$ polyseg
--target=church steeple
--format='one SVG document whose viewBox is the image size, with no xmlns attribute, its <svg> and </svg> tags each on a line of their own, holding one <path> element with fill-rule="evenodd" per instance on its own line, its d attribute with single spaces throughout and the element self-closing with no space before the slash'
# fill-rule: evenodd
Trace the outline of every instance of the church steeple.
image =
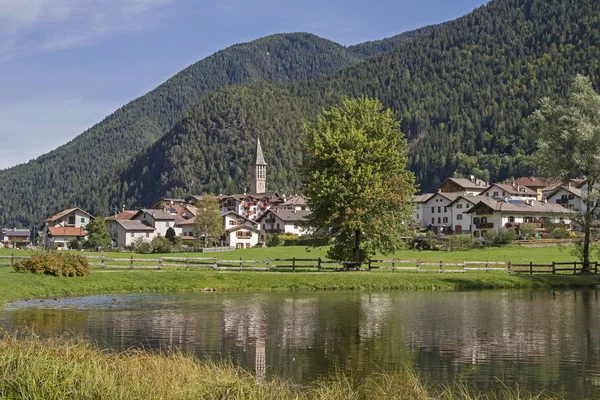
<svg viewBox="0 0 600 400">
<path fill-rule="evenodd" d="M 257 136 L 255 155 L 252 164 L 250 164 L 251 176 L 251 193 L 255 194 L 262 193 L 266 193 L 266 170 L 267 164 L 265 161 L 262 149 L 259 138 Z"/>
</svg>

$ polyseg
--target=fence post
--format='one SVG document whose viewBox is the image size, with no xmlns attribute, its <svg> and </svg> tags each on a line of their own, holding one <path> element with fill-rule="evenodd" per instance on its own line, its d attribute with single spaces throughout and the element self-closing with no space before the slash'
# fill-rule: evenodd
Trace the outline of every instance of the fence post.
<svg viewBox="0 0 600 400">
<path fill-rule="evenodd" d="M 370 258 L 368 261 L 368 270 L 371 271 L 371 262 L 372 262 Z"/>
<path fill-rule="evenodd" d="M 190 270 L 189 269 L 189 257 L 186 257 L 186 271 Z"/>
<path fill-rule="evenodd" d="M 239 268 L 241 272 L 242 270 L 243 264 L 242 257 L 240 257 L 240 263 Z"/>
<path fill-rule="evenodd" d="M 131 255 L 130 262 L 130 268 L 132 271 L 133 267 L 133 255 Z"/>
<path fill-rule="evenodd" d="M 509 260 L 507 263 L 507 273 L 510 274 L 511 272 L 511 263 Z"/>
<path fill-rule="evenodd" d="M 576 274 L 577 272 L 577 263 L 576 260 L 573 264 L 574 267 L 573 274 Z"/>
<path fill-rule="evenodd" d="M 440 260 L 439 267 L 439 272 L 442 273 L 443 271 L 443 264 L 442 260 Z"/>
<path fill-rule="evenodd" d="M 105 257 L 102 253 L 101 258 L 101 269 L 104 269 L 105 267 Z"/>
<path fill-rule="evenodd" d="M 485 268 L 485 272 L 488 273 L 489 266 L 489 262 L 487 261 L 486 260 Z"/>
<path fill-rule="evenodd" d="M 419 260 L 417 260 L 416 263 L 416 268 L 417 272 L 420 271 Z"/>
<path fill-rule="evenodd" d="M 14 251 L 11 255 L 11 267 L 15 268 L 14 267 Z"/>
<path fill-rule="evenodd" d="M 531 260 L 530 263 L 530 275 L 533 275 L 533 264 Z"/>
<path fill-rule="evenodd" d="M 554 261 L 552 263 L 552 273 L 554 276 L 555 272 L 555 265 L 556 265 Z"/>
<path fill-rule="evenodd" d="M 392 272 L 395 272 L 395 260 L 392 260 Z"/>
<path fill-rule="evenodd" d="M 322 268 L 321 263 L 321 258 L 319 257 L 317 261 L 318 263 L 318 271 L 320 272 Z"/>
<path fill-rule="evenodd" d="M 266 269 L 267 271 L 270 270 L 270 258 L 267 257 L 266 262 Z"/>
<path fill-rule="evenodd" d="M 467 260 L 463 260 L 463 271 L 467 272 L 466 271 L 466 264 L 467 266 L 466 261 Z"/>
<path fill-rule="evenodd" d="M 295 262 L 295 257 L 293 257 L 292 260 L 292 272 L 295 272 L 296 265 Z"/>
<path fill-rule="evenodd" d="M 213 267 L 216 271 L 217 267 L 217 262 L 216 257 L 213 257 Z"/>
<path fill-rule="evenodd" d="M 158 270 L 161 270 L 162 268 L 162 257 L 159 257 L 158 262 Z"/>
<path fill-rule="evenodd" d="M 598 261 L 596 261 L 595 264 L 595 273 L 598 274 Z"/>
</svg>

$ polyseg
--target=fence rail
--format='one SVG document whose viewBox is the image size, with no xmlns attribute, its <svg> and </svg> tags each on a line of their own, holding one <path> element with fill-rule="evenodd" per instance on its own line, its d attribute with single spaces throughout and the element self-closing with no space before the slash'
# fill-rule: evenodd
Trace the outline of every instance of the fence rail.
<svg viewBox="0 0 600 400">
<path fill-rule="evenodd" d="M 462 273 L 475 271 L 537 274 L 576 273 L 583 271 L 585 264 L 581 262 L 553 262 L 549 264 L 536 264 L 532 262 L 521 264 L 514 264 L 510 262 L 494 262 L 488 261 L 438 262 L 415 260 L 371 259 L 363 263 L 357 269 L 353 261 L 335 261 L 319 258 L 268 258 L 264 260 L 226 259 L 218 259 L 214 257 L 177 257 L 137 258 L 132 255 L 128 258 L 120 257 L 113 258 L 102 255 L 97 256 L 87 255 L 90 265 L 102 269 L 146 269 L 181 268 L 186 270 L 204 268 L 216 270 L 247 271 L 339 271 L 347 269 L 366 271 L 376 270 L 403 271 L 412 271 L 420 273 Z M 28 256 L 0 256 L 0 266 L 13 266 L 17 261 L 30 258 Z M 597 274 L 599 262 L 590 262 L 588 270 Z"/>
</svg>

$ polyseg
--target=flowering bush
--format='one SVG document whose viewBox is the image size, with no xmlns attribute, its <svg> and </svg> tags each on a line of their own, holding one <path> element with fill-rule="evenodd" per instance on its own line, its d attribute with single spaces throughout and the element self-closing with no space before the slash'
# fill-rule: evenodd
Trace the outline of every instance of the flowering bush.
<svg viewBox="0 0 600 400">
<path fill-rule="evenodd" d="M 77 276 L 86 276 L 89 272 L 89 265 L 88 261 L 84 256 L 68 253 L 62 253 L 58 254 L 51 253 L 47 254 L 34 255 L 27 259 L 18 261 L 14 266 L 15 271 L 20 272 L 29 272 L 37 274 L 44 274 L 56 276 L 66 276 L 70 277 Z"/>
</svg>

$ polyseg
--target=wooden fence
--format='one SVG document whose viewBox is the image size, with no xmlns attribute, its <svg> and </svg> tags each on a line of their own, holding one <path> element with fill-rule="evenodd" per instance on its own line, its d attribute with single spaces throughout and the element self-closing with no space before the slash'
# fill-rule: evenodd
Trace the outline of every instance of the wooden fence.
<svg viewBox="0 0 600 400">
<path fill-rule="evenodd" d="M 550 264 L 513 264 L 509 262 L 472 261 L 454 262 L 436 262 L 416 260 L 370 259 L 356 269 L 354 262 L 343 262 L 328 260 L 320 258 L 277 258 L 262 260 L 226 259 L 190 257 L 175 257 L 139 258 L 132 256 L 125 258 L 117 258 L 101 256 L 86 256 L 92 267 L 103 269 L 146 269 L 181 268 L 186 270 L 204 268 L 216 270 L 249 271 L 317 271 L 340 271 L 348 267 L 356 270 L 369 271 L 373 270 L 404 271 L 409 271 L 421 273 L 444 273 L 489 272 L 524 273 L 532 274 L 537 273 L 553 274 L 560 273 L 571 273 L 575 274 L 582 271 L 584 263 L 580 262 L 554 262 Z M 0 266 L 13 266 L 18 260 L 30 258 L 29 256 L 0 256 Z M 598 261 L 589 264 L 590 271 L 598 274 Z"/>
</svg>

